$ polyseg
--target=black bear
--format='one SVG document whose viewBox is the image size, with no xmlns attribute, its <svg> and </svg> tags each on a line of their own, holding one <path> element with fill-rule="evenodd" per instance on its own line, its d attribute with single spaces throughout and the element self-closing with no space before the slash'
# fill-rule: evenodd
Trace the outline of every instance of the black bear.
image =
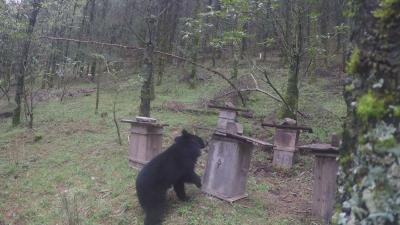
<svg viewBox="0 0 400 225">
<path fill-rule="evenodd" d="M 182 130 L 182 135 L 176 138 L 173 145 L 150 161 L 139 173 L 136 180 L 136 188 L 139 201 L 145 212 L 145 225 L 158 225 L 162 224 L 163 214 L 166 202 L 166 191 L 172 186 L 178 198 L 183 201 L 188 200 L 185 192 L 184 183 L 190 183 L 195 184 L 199 189 L 201 186 L 201 179 L 194 171 L 195 166 L 197 159 L 201 154 L 201 149 L 205 147 L 203 140 L 199 137 L 189 133 L 185 130 Z"/>
</svg>

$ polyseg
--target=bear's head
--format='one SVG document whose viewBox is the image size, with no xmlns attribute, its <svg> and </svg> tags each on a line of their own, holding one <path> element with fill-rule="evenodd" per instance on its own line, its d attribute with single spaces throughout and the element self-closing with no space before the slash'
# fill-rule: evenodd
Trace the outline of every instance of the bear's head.
<svg viewBox="0 0 400 225">
<path fill-rule="evenodd" d="M 176 137 L 175 140 L 176 143 L 184 143 L 182 142 L 189 144 L 194 147 L 197 147 L 198 149 L 202 149 L 206 146 L 204 141 L 199 136 L 195 135 L 192 134 L 188 132 L 184 129 L 183 128 L 181 136 Z"/>
</svg>

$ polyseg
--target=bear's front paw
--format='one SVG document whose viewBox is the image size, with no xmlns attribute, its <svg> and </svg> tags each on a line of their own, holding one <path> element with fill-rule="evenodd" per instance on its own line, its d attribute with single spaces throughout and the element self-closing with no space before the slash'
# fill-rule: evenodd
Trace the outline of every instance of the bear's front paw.
<svg viewBox="0 0 400 225">
<path fill-rule="evenodd" d="M 196 185 L 197 188 L 201 188 L 202 186 L 202 184 L 200 180 L 198 181 L 197 181 L 195 185 Z"/>
<path fill-rule="evenodd" d="M 180 201 L 186 202 L 190 201 L 190 198 L 186 196 L 182 197 L 178 197 Z"/>
</svg>

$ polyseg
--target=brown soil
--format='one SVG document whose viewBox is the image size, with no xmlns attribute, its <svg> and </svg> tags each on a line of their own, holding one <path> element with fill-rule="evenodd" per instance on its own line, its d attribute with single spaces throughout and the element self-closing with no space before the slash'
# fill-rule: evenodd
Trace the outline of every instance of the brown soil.
<svg viewBox="0 0 400 225">
<path fill-rule="evenodd" d="M 271 184 L 271 189 L 266 192 L 264 192 L 262 197 L 269 207 L 268 208 L 271 214 L 276 215 L 296 215 L 300 218 L 305 218 L 310 216 L 311 208 L 312 180 L 312 170 L 311 166 L 312 162 L 312 158 L 305 156 L 301 156 L 301 160 L 296 164 L 294 169 L 290 170 L 277 170 L 272 167 L 272 159 L 268 157 L 268 163 L 266 164 L 260 161 L 254 160 L 251 170 L 253 176 L 260 182 Z"/>
</svg>

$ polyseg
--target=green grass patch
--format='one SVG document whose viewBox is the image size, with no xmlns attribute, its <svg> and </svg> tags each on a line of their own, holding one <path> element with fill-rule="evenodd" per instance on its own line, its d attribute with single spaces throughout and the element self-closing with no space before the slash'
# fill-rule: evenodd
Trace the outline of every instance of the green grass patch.
<svg viewBox="0 0 400 225">
<path fill-rule="evenodd" d="M 123 145 L 119 147 L 112 117 L 113 101 L 117 102 L 117 118 L 134 118 L 137 114 L 139 102 L 140 83 L 134 75 L 129 81 L 120 85 L 124 87 L 116 98 L 111 84 L 102 84 L 105 88 L 101 90 L 99 114 L 95 115 L 95 95 L 74 97 L 66 97 L 62 103 L 57 99 L 39 103 L 35 107 L 34 130 L 30 131 L 23 127 L 11 128 L 11 120 L 0 121 L 0 222 L 4 221 L 8 224 L 65 224 L 67 218 L 63 195 L 72 206 L 75 195 L 79 224 L 142 224 L 143 213 L 137 201 L 134 183 L 138 171 L 129 167 L 127 161 L 127 138 L 129 130 L 129 124 L 121 124 Z M 276 188 L 276 183 L 256 179 L 251 172 L 248 187 L 250 198 L 231 204 L 205 196 L 197 188 L 189 186 L 188 191 L 193 198 L 191 202 L 181 203 L 171 194 L 171 206 L 168 211 L 165 224 L 218 224 L 307 224 L 304 219 L 295 214 L 277 213 L 265 203 L 265 195 Z M 156 88 L 156 98 L 153 104 L 152 116 L 170 126 L 165 128 L 164 147 L 172 142 L 174 133 L 183 128 L 192 129 L 192 125 L 200 125 L 212 129 L 216 126 L 217 115 L 187 113 L 164 110 L 161 106 L 168 101 L 176 101 L 192 107 L 200 107 L 203 100 L 211 99 L 216 93 L 229 86 L 219 78 L 212 76 L 192 90 L 186 83 L 180 81 L 181 72 L 169 67 L 162 86 Z M 313 126 L 315 133 L 301 135 L 301 142 L 316 141 L 328 141 L 331 132 L 340 131 L 341 117 L 345 115 L 345 106 L 340 94 L 331 89 L 327 90 L 330 81 L 318 77 L 317 82 L 310 84 L 304 81 L 300 93 L 300 110 L 306 112 L 310 117 L 301 119 L 300 123 Z M 265 95 L 254 93 L 249 96 L 248 107 L 254 111 L 257 117 L 270 116 L 279 110 L 281 105 Z M 259 119 L 251 119 L 239 118 L 240 122 L 244 125 L 246 135 L 271 140 L 273 130 L 261 128 Z M 274 69 L 270 79 L 279 90 L 284 90 L 286 81 L 285 69 Z M 266 153 L 256 149 L 253 155 L 254 162 L 266 164 L 270 163 Z M 298 172 L 292 174 L 300 174 L 302 170 L 309 170 L 310 158 L 304 158 Z M 73 87 L 86 88 L 93 88 L 96 84 L 78 84 Z M 209 138 L 210 131 L 197 131 L 205 138 Z M 274 92 L 264 83 L 260 82 L 261 87 L 269 91 Z M 199 163 L 205 166 L 205 153 Z M 247 70 L 242 67 L 239 74 L 247 74 Z"/>
</svg>

